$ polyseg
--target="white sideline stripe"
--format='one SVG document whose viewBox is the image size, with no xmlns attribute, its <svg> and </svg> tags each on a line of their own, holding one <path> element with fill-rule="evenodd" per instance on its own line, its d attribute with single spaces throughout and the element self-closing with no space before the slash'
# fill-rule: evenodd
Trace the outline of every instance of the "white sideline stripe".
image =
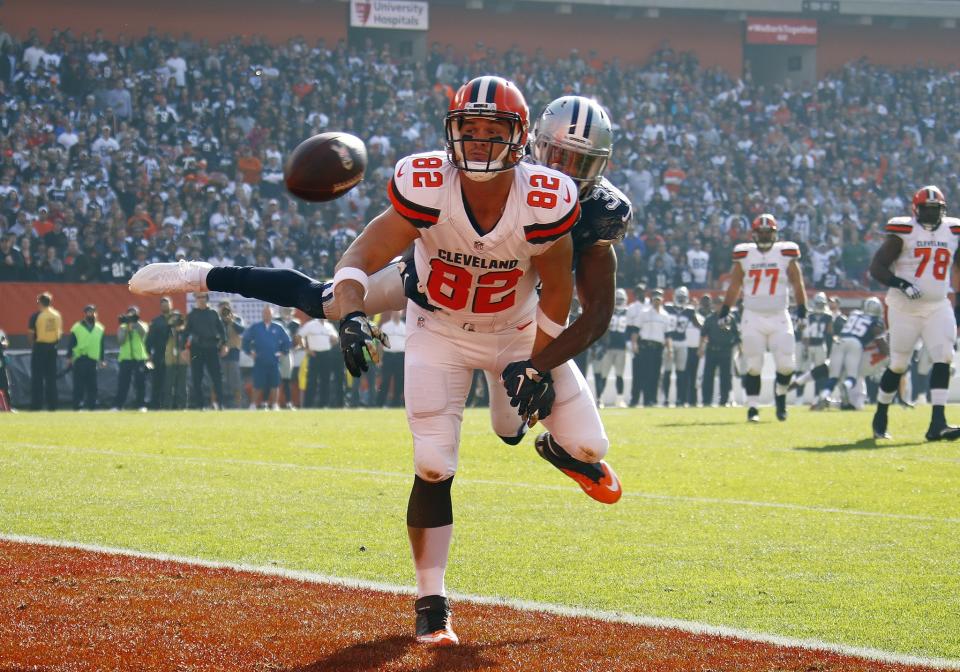
<svg viewBox="0 0 960 672">
<path fill-rule="evenodd" d="M 322 465 L 308 465 L 293 463 L 234 459 L 230 458 L 216 459 L 154 453 L 142 453 L 78 447 L 23 443 L 10 443 L 0 448 L 12 448 L 16 447 L 104 455 L 115 457 L 139 458 L 167 460 L 212 466 L 221 465 L 255 466 L 310 471 L 342 473 L 404 479 L 411 479 L 411 474 L 407 473 Z M 960 517 L 940 517 L 917 514 L 906 514 L 812 506 L 788 503 L 733 499 L 713 498 L 638 492 L 624 492 L 622 497 L 662 501 L 668 501 L 778 509 L 830 514 L 839 514 L 895 520 L 960 524 Z M 487 485 L 541 490 L 564 491 L 579 490 L 569 486 L 565 486 L 479 479 L 461 479 L 457 483 L 469 485 Z"/>
<path fill-rule="evenodd" d="M 574 618 L 587 618 L 659 629 L 675 630 L 698 635 L 707 635 L 770 644 L 780 647 L 829 652 L 854 657 L 896 664 L 923 666 L 938 669 L 960 670 L 960 660 L 925 657 L 827 642 L 813 638 L 801 639 L 686 620 L 633 615 L 625 613 L 581 608 L 526 600 L 508 599 L 450 592 L 451 599 L 477 604 L 508 607 L 525 611 L 536 611 Z M 414 587 L 350 578 L 338 577 L 299 570 L 216 561 L 198 558 L 120 548 L 22 535 L 0 533 L 0 540 L 18 543 L 42 545 L 167 562 L 173 562 L 207 568 L 231 570 L 285 578 L 308 583 L 331 585 L 399 594 L 415 595 Z"/>
</svg>

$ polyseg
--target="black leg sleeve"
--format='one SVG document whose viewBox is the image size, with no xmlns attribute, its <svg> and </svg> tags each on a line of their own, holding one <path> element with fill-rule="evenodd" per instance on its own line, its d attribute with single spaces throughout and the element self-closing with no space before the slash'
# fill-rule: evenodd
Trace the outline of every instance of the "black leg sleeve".
<svg viewBox="0 0 960 672">
<path fill-rule="evenodd" d="M 235 293 L 246 297 L 259 299 L 277 305 L 297 308 L 312 317 L 323 319 L 323 295 L 326 284 L 313 279 L 295 270 L 254 267 L 238 267 L 229 266 L 212 268 L 209 272 L 206 281 L 208 290 Z"/>
</svg>

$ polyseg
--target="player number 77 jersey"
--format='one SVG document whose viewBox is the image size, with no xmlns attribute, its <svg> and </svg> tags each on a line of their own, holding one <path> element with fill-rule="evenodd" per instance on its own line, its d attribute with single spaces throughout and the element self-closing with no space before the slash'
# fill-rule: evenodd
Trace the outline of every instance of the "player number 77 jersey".
<svg viewBox="0 0 960 672">
<path fill-rule="evenodd" d="M 950 290 L 950 269 L 958 244 L 957 236 L 960 232 L 960 219 L 945 216 L 940 226 L 935 231 L 929 231 L 915 221 L 914 217 L 897 217 L 890 220 L 884 229 L 887 234 L 899 237 L 902 241 L 902 250 L 891 270 L 896 275 L 914 284 L 922 293 L 919 302 L 936 302 L 944 300 Z M 887 296 L 895 301 L 900 300 L 902 292 L 891 289 Z"/>
<path fill-rule="evenodd" d="M 789 288 L 788 269 L 791 262 L 800 258 L 800 251 L 795 242 L 778 241 L 766 252 L 759 250 L 755 243 L 740 243 L 733 250 L 733 260 L 740 264 L 744 275 L 742 288 L 744 309 L 761 313 L 777 313 L 787 310 L 789 303 Z"/>
</svg>

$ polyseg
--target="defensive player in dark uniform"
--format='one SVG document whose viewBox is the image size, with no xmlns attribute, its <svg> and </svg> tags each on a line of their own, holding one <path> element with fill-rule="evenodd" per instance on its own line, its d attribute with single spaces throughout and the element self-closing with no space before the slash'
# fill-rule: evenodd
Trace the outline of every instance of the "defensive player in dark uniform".
<svg viewBox="0 0 960 672">
<path fill-rule="evenodd" d="M 826 408 L 837 387 L 841 380 L 848 394 L 859 382 L 862 360 L 865 349 L 884 333 L 883 314 L 883 304 L 875 297 L 869 297 L 864 301 L 863 309 L 852 311 L 839 335 L 839 339 L 832 352 L 829 367 L 829 377 L 814 406 L 814 411 Z"/>
<path fill-rule="evenodd" d="M 617 395 L 616 407 L 625 408 L 627 404 L 623 398 L 624 390 L 624 368 L 626 360 L 626 350 L 628 341 L 627 332 L 627 301 L 628 297 L 626 291 L 618 288 L 615 295 L 615 305 L 607 333 L 603 339 L 604 353 L 594 373 L 597 399 L 602 408 L 603 404 L 601 400 L 610 371 L 614 370 Z"/>
<path fill-rule="evenodd" d="M 829 354 L 828 347 L 833 338 L 833 326 L 835 319 L 827 310 L 828 304 L 826 293 L 818 292 L 813 299 L 811 310 L 808 314 L 801 330 L 797 332 L 800 336 L 804 354 L 802 360 L 803 366 L 806 370 L 802 375 L 798 376 L 790 386 L 791 390 L 797 391 L 798 397 L 803 397 L 805 385 L 812 380 L 815 384 L 815 394 L 819 394 L 826 383 L 829 373 L 827 362 Z"/>
<path fill-rule="evenodd" d="M 537 355 L 540 370 L 548 371 L 579 354 L 606 332 L 614 311 L 617 261 L 613 245 L 624 236 L 632 217 L 631 201 L 602 175 L 613 150 L 612 122 L 599 103 L 580 96 L 564 96 L 548 104 L 534 127 L 531 155 L 533 161 L 568 174 L 578 185 L 582 216 L 571 232 L 574 246 L 573 260 L 577 294 L 581 308 L 581 316 Z M 282 306 L 295 307 L 317 319 L 341 319 L 330 283 L 319 281 L 293 270 L 254 267 L 213 267 L 205 262 L 183 261 L 174 263 L 148 265 L 131 278 L 130 288 L 134 293 L 153 294 L 207 290 L 236 293 Z M 369 277 L 363 311 L 370 316 L 386 310 L 404 310 L 407 297 L 428 310 L 435 310 L 421 291 L 413 263 L 395 262 Z M 513 446 L 521 441 L 527 428 L 525 422 L 516 427 L 517 413 L 513 411 L 510 429 L 492 407 L 494 429 L 503 440 Z M 571 468 L 583 469 L 569 463 L 551 447 L 550 434 L 542 434 L 535 444 L 540 455 L 566 473 Z M 500 381 L 487 380 L 490 389 L 500 385 Z M 579 474 L 590 479 L 602 474 Z"/>
</svg>

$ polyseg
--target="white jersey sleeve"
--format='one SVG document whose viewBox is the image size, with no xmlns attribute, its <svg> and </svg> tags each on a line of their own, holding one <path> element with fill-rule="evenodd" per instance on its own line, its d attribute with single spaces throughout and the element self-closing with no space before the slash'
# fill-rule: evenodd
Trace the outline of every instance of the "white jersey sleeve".
<svg viewBox="0 0 960 672">
<path fill-rule="evenodd" d="M 936 302 L 944 300 L 950 291 L 950 271 L 957 248 L 960 231 L 960 219 L 945 216 L 942 223 L 935 231 L 929 231 L 919 224 L 911 217 L 897 217 L 889 220 L 884 230 L 887 234 L 899 237 L 902 241 L 902 249 L 891 270 L 897 276 L 914 284 L 922 293 L 919 302 Z M 887 294 L 895 302 L 901 300 L 901 291 L 892 289 Z"/>
<path fill-rule="evenodd" d="M 517 165 L 519 192 L 518 196 L 519 216 L 522 223 L 525 238 L 528 243 L 539 246 L 554 242 L 571 231 L 580 219 L 581 207 L 578 198 L 578 190 L 572 179 L 557 171 L 536 164 L 522 163 Z M 534 254 L 543 253 L 541 249 Z"/>
<path fill-rule="evenodd" d="M 452 182 L 450 172 L 454 170 L 442 151 L 406 156 L 397 163 L 391 180 L 388 186 L 388 197 L 394 209 L 416 227 L 421 229 L 431 227 L 437 223 L 446 191 L 444 187 Z"/>
<path fill-rule="evenodd" d="M 767 251 L 760 251 L 755 243 L 743 243 L 736 246 L 733 253 L 734 260 L 741 265 L 743 272 L 743 302 L 745 310 L 761 313 L 775 313 L 787 310 L 789 303 L 789 289 L 788 270 L 791 263 L 800 258 L 800 250 L 796 243 L 785 241 L 776 243 Z"/>
</svg>

